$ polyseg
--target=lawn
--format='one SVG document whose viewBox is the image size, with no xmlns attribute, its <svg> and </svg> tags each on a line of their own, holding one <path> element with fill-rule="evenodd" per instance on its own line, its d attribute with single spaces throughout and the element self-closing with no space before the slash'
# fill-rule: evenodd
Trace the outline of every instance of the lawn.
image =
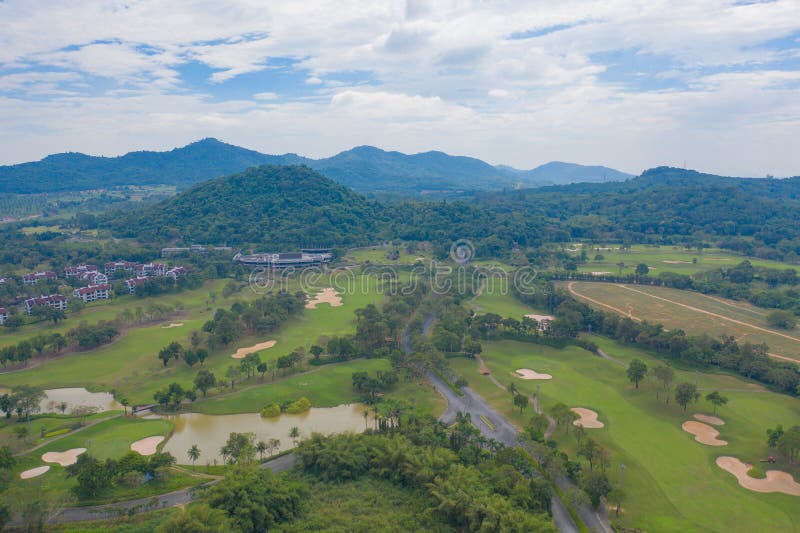
<svg viewBox="0 0 800 533">
<path fill-rule="evenodd" d="M 620 273 L 618 263 L 624 263 L 621 274 L 633 274 L 637 265 L 644 262 L 651 270 L 651 276 L 666 271 L 689 275 L 697 272 L 710 270 L 722 267 L 731 267 L 745 260 L 750 261 L 753 265 L 781 269 L 798 267 L 786 263 L 743 256 L 730 251 L 718 249 L 704 249 L 702 255 L 698 254 L 696 249 L 688 250 L 681 246 L 632 245 L 630 250 L 623 251 L 619 249 L 619 244 L 602 244 L 587 248 L 588 262 L 579 266 L 578 270 L 582 272 L 608 272 L 616 275 Z M 576 246 L 569 251 L 576 256 L 580 254 L 580 247 Z M 593 259 L 598 253 L 604 258 L 598 262 Z"/>
<path fill-rule="evenodd" d="M 732 476 L 718 468 L 714 461 L 718 455 L 732 455 L 752 464 L 769 454 L 765 441 L 764 430 L 777 424 L 793 424 L 800 416 L 800 400 L 772 393 L 757 385 L 726 375 L 676 371 L 676 382 L 696 380 L 703 394 L 715 389 L 724 390 L 731 402 L 718 413 L 727 423 L 720 428 L 721 436 L 730 445 L 720 448 L 704 446 L 694 441 L 692 436 L 682 431 L 680 425 L 695 412 L 711 412 L 712 407 L 703 399 L 685 413 L 672 401 L 669 406 L 656 399 L 656 383 L 646 380 L 638 391 L 626 380 L 625 367 L 632 357 L 640 357 L 651 367 L 661 362 L 646 354 L 601 338 L 593 337 L 606 352 L 622 361 L 622 366 L 575 347 L 559 350 L 537 345 L 507 341 L 485 343 L 483 357 L 495 377 L 505 384 L 512 382 L 522 391 L 534 395 L 540 386 L 542 407 L 546 410 L 557 401 L 598 411 L 606 428 L 586 431 L 610 452 L 612 465 L 608 473 L 614 483 L 619 483 L 619 465 L 624 464 L 625 511 L 619 525 L 650 531 L 794 531 L 800 527 L 800 500 L 788 495 L 754 493 L 740 487 Z M 467 377 L 472 387 L 518 425 L 523 425 L 530 416 L 531 407 L 522 415 L 512 407 L 510 395 L 479 374 L 475 361 L 455 358 L 451 363 L 455 371 Z M 551 381 L 528 381 L 516 378 L 511 373 L 518 368 L 529 368 L 554 375 Z M 575 441 L 559 427 L 554 435 L 564 449 L 574 455 Z"/>
<path fill-rule="evenodd" d="M 607 310 L 611 308 L 626 315 L 664 325 L 668 329 L 682 329 L 691 335 L 711 332 L 715 335 L 733 335 L 739 342 L 766 343 L 772 353 L 800 361 L 800 332 L 771 329 L 766 323 L 767 310 L 753 306 L 746 302 L 734 301 L 690 291 L 658 287 L 597 282 L 573 282 L 558 284 L 563 287 L 571 288 L 574 294 L 592 299 L 589 304 Z M 610 307 L 599 306 L 598 301 Z"/>
<path fill-rule="evenodd" d="M 486 284 L 481 294 L 470 302 L 470 304 L 476 313 L 485 314 L 490 313 L 494 313 L 504 317 L 510 317 L 521 320 L 525 314 L 549 314 L 544 310 L 535 308 L 527 305 L 521 302 L 512 294 L 510 284 L 513 281 L 510 275 L 508 279 L 502 279 L 498 277 L 491 277 L 486 280 Z"/>
<path fill-rule="evenodd" d="M 203 323 L 213 316 L 214 305 L 209 311 L 205 305 L 207 291 L 186 299 L 193 306 L 181 320 L 183 326 L 168 329 L 157 325 L 132 329 L 124 336 L 112 344 L 87 352 L 73 354 L 45 362 L 36 367 L 17 372 L 0 375 L 0 384 L 9 388 L 22 383 L 49 388 L 81 386 L 93 391 L 117 391 L 133 404 L 151 403 L 155 392 L 173 382 L 178 382 L 190 389 L 199 367 L 190 368 L 182 362 L 173 362 L 166 368 L 156 357 L 159 349 L 175 340 L 187 344 L 191 331 L 201 328 Z M 342 288 L 342 306 L 337 308 L 323 303 L 315 309 L 306 309 L 302 316 L 292 319 L 277 332 L 244 338 L 229 346 L 211 353 L 204 366 L 222 378 L 228 366 L 238 363 L 229 356 L 239 348 L 273 339 L 278 342 L 274 347 L 261 352 L 262 360 L 273 359 L 286 354 L 298 347 L 309 348 L 323 336 L 340 335 L 354 331 L 354 311 L 371 303 L 379 303 L 383 297 L 376 288 L 375 280 L 360 276 L 349 277 L 343 276 L 333 281 Z M 216 305 L 227 307 L 238 298 L 252 297 L 253 293 L 246 289 L 228 301 L 218 298 Z M 293 290 L 300 287 L 293 281 L 288 288 Z"/>
</svg>

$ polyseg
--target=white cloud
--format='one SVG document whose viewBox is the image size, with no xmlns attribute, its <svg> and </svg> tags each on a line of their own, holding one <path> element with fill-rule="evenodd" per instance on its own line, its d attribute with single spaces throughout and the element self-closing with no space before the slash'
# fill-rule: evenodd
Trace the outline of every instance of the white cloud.
<svg viewBox="0 0 800 533">
<path fill-rule="evenodd" d="M 799 134 L 798 71 L 778 61 L 799 57 L 797 45 L 774 42 L 800 33 L 800 2 L 792 0 L 738 6 L 733 0 L 699 0 L 677 3 L 666 0 L 565 0 L 561 2 L 416 0 L 365 3 L 357 0 L 250 0 L 165 2 L 141 0 L 121 4 L 99 0 L 50 0 L 46 9 L 26 0 L 0 1 L 0 117 L 0 163 L 10 163 L 67 149 L 110 154 L 141 148 L 167 148 L 211 135 L 269 152 L 290 151 L 320 156 L 361 143 L 409 151 L 439 149 L 527 167 L 554 159 L 605 163 L 633 172 L 656 164 L 689 162 L 702 169 L 733 174 L 800 174 L 788 141 Z M 290 74 L 295 81 L 255 86 L 250 97 L 238 87 L 233 101 L 225 86 L 257 71 L 268 77 Z M 210 84 L 187 83 L 180 68 L 190 61 L 206 67 Z M 97 79 L 107 80 L 107 88 L 92 86 Z"/>
</svg>

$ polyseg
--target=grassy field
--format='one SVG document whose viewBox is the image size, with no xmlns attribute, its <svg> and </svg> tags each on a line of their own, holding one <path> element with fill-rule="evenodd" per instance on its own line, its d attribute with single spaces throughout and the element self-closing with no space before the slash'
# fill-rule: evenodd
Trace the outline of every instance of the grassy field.
<svg viewBox="0 0 800 533">
<path fill-rule="evenodd" d="M 720 428 L 721 437 L 730 443 L 724 448 L 707 447 L 696 442 L 679 427 L 696 412 L 711 412 L 712 407 L 704 399 L 684 413 L 673 401 L 668 405 L 655 397 L 657 384 L 647 379 L 637 391 L 625 376 L 626 365 L 634 356 L 643 359 L 651 368 L 661 362 L 646 354 L 594 336 L 595 341 L 609 354 L 621 361 L 621 365 L 601 358 L 576 347 L 558 350 L 536 345 L 507 341 L 485 343 L 483 358 L 495 377 L 506 384 L 513 381 L 520 390 L 534 395 L 540 387 L 542 409 L 546 410 L 557 401 L 597 411 L 606 428 L 586 431 L 610 452 L 612 464 L 608 474 L 614 484 L 619 483 L 619 465 L 624 463 L 625 512 L 619 521 L 622 526 L 654 531 L 796 531 L 800 525 L 800 502 L 796 497 L 780 494 L 761 494 L 742 489 L 731 475 L 715 466 L 715 458 L 721 455 L 732 455 L 755 464 L 769 454 L 764 435 L 766 429 L 779 423 L 792 425 L 800 416 L 800 400 L 769 392 L 758 385 L 725 375 L 676 371 L 676 382 L 696 380 L 703 393 L 719 389 L 730 399 L 729 405 L 720 409 L 719 414 L 727 423 Z M 474 360 L 454 359 L 451 363 L 455 371 L 467 377 L 472 387 L 521 427 L 530 418 L 531 407 L 522 415 L 513 408 L 510 395 L 479 374 Z M 517 368 L 528 368 L 553 375 L 551 381 L 527 381 L 514 377 L 512 373 Z M 558 427 L 553 437 L 574 457 L 575 440 Z M 794 469 L 795 478 L 800 478 L 800 471 Z"/>
<path fill-rule="evenodd" d="M 151 403 L 154 392 L 174 381 L 191 388 L 191 382 L 200 367 L 190 368 L 183 363 L 172 362 L 166 369 L 156 357 L 159 349 L 175 340 L 186 344 L 189 334 L 211 318 L 216 306 L 227 307 L 236 299 L 254 297 L 248 289 L 244 290 L 227 301 L 218 296 L 215 307 L 207 308 L 208 290 L 180 295 L 186 312 L 180 327 L 164 328 L 158 325 L 133 329 L 116 342 L 92 351 L 73 354 L 45 362 L 36 367 L 0 375 L 0 384 L 9 387 L 24 383 L 48 388 L 83 386 L 94 391 L 118 391 L 133 404 Z M 204 365 L 219 377 L 223 376 L 228 366 L 237 362 L 229 357 L 236 349 L 272 339 L 278 342 L 273 348 L 261 352 L 263 359 L 272 359 L 285 354 L 298 347 L 308 348 L 322 336 L 346 334 L 354 330 L 354 310 L 379 301 L 384 297 L 376 290 L 375 281 L 356 278 L 356 282 L 343 297 L 343 306 L 335 308 L 323 303 L 315 309 L 307 309 L 301 317 L 293 319 L 273 334 L 244 338 L 228 347 L 213 352 Z"/>
<path fill-rule="evenodd" d="M 471 307 L 478 313 L 482 314 L 493 313 L 497 314 L 503 317 L 511 317 L 521 320 L 525 314 L 539 314 L 543 315 L 548 314 L 545 310 L 534 308 L 523 303 L 513 296 L 509 285 L 512 281 L 511 279 L 505 280 L 493 277 L 486 280 L 486 284 L 481 294 L 470 302 Z"/>
<path fill-rule="evenodd" d="M 433 257 L 430 251 L 415 249 L 412 253 L 408 253 L 405 244 L 397 244 L 399 245 L 379 246 L 368 248 L 348 251 L 341 260 L 346 263 L 368 263 L 385 265 L 412 265 L 416 263 L 420 260 L 427 265 Z M 400 252 L 398 259 L 389 259 L 388 254 L 396 250 Z"/>
<path fill-rule="evenodd" d="M 666 271 L 690 275 L 696 272 L 734 266 L 746 259 L 754 265 L 780 269 L 797 267 L 786 263 L 742 256 L 726 250 L 714 249 L 704 249 L 702 255 L 698 254 L 696 249 L 688 250 L 681 246 L 660 246 L 634 245 L 628 250 L 622 251 L 617 243 L 616 244 L 596 245 L 587 249 L 588 263 L 579 266 L 578 270 L 582 272 L 608 272 L 616 275 L 621 273 L 617 263 L 625 263 L 621 274 L 633 274 L 637 265 L 641 263 L 647 264 L 653 275 Z M 580 252 L 580 245 L 567 249 L 576 257 Z M 593 260 L 598 253 L 604 258 L 599 261 Z"/>
<path fill-rule="evenodd" d="M 681 329 L 692 334 L 711 333 L 715 335 L 732 335 L 740 342 L 766 343 L 770 347 L 770 352 L 800 362 L 800 332 L 771 329 L 766 323 L 767 310 L 755 307 L 746 302 L 734 301 L 689 291 L 659 287 L 592 282 L 561 283 L 562 287 L 571 287 L 573 294 L 593 299 L 587 303 L 606 310 L 612 308 L 624 315 L 662 324 L 668 329 Z"/>
</svg>

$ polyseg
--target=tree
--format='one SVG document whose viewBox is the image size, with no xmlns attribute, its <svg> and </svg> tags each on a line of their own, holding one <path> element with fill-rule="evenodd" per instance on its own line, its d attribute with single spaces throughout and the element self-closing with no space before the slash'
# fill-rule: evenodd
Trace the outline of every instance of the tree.
<svg viewBox="0 0 800 533">
<path fill-rule="evenodd" d="M 256 453 L 255 444 L 255 434 L 250 432 L 242 433 L 233 432 L 230 433 L 225 445 L 220 449 L 220 453 L 226 460 L 229 464 L 247 464 L 251 463 Z"/>
<path fill-rule="evenodd" d="M 44 390 L 40 388 L 28 385 L 20 385 L 12 389 L 12 402 L 19 411 L 24 414 L 28 423 L 30 422 L 30 414 L 35 414 L 39 412 L 41 402 L 46 396 Z"/>
<path fill-rule="evenodd" d="M 528 406 L 529 400 L 527 396 L 523 394 L 518 394 L 514 396 L 513 404 L 520 409 L 520 414 L 522 414 L 523 410 Z"/>
<path fill-rule="evenodd" d="M 609 492 L 608 496 L 608 500 L 614 503 L 616 508 L 615 511 L 616 516 L 619 516 L 621 508 L 621 505 L 624 500 L 626 495 L 624 490 L 620 487 L 615 487 Z"/>
<path fill-rule="evenodd" d="M 611 483 L 605 473 L 597 472 L 590 472 L 588 476 L 584 479 L 583 488 L 589 497 L 592 504 L 596 509 L 600 505 L 601 499 L 610 493 L 612 489 Z"/>
<path fill-rule="evenodd" d="M 797 324 L 797 319 L 792 312 L 784 310 L 776 310 L 769 313 L 766 318 L 767 324 L 774 328 L 783 329 L 794 329 Z"/>
<path fill-rule="evenodd" d="M 156 533 L 213 533 L 236 530 L 224 510 L 210 508 L 207 504 L 199 503 L 182 509 L 169 515 L 169 520 L 159 525 L 156 529 Z"/>
<path fill-rule="evenodd" d="M 193 468 L 194 468 L 196 461 L 200 457 L 201 451 L 197 445 L 193 444 L 187 452 L 187 455 L 192 462 Z"/>
<path fill-rule="evenodd" d="M 656 377 L 662 383 L 663 389 L 666 393 L 666 402 L 669 403 L 669 389 L 674 378 L 674 371 L 671 367 L 660 365 L 653 369 L 653 373 Z"/>
<path fill-rule="evenodd" d="M 587 438 L 580 447 L 578 451 L 578 455 L 585 458 L 589 464 L 590 468 L 590 471 L 593 471 L 593 467 L 594 461 L 597 456 L 599 445 L 591 438 Z"/>
<path fill-rule="evenodd" d="M 796 425 L 784 431 L 784 432 L 777 441 L 777 448 L 784 454 L 789 457 L 790 461 L 794 462 L 797 455 L 800 450 L 800 425 Z"/>
<path fill-rule="evenodd" d="M 268 448 L 268 446 L 266 442 L 262 440 L 261 440 L 257 442 L 256 447 L 256 451 L 259 455 L 259 459 L 263 460 L 263 455 L 267 452 Z"/>
<path fill-rule="evenodd" d="M 627 375 L 630 381 L 634 383 L 638 390 L 640 381 L 644 379 L 647 374 L 648 370 L 647 366 L 644 362 L 637 358 L 634 358 L 630 363 L 627 371 Z"/>
<path fill-rule="evenodd" d="M 300 436 L 300 432 L 298 426 L 294 426 L 290 429 L 289 436 L 292 439 L 295 446 L 297 445 L 297 441 Z"/>
<path fill-rule="evenodd" d="M 512 400 L 517 394 L 518 390 L 516 384 L 512 381 L 509 385 L 507 390 L 508 390 L 512 397 Z"/>
<path fill-rule="evenodd" d="M 280 448 L 281 443 L 280 439 L 274 438 L 270 438 L 267 443 L 268 447 L 268 452 L 270 456 L 276 451 Z"/>
<path fill-rule="evenodd" d="M 686 411 L 688 404 L 697 400 L 699 396 L 696 385 L 686 382 L 682 382 L 677 385 L 675 389 L 675 398 L 678 404 Z"/>
<path fill-rule="evenodd" d="M 556 420 L 557 424 L 564 424 L 565 432 L 569 433 L 569 424 L 574 418 L 575 413 L 565 404 L 560 402 L 553 405 L 550 409 L 551 416 Z"/>
<path fill-rule="evenodd" d="M 728 397 L 724 396 L 717 391 L 714 391 L 706 395 L 705 399 L 713 404 L 714 408 L 713 410 L 713 414 L 716 415 L 718 407 L 724 405 L 728 404 Z"/>
<path fill-rule="evenodd" d="M 233 365 L 228 367 L 226 372 L 226 376 L 230 381 L 230 388 L 234 388 L 236 380 L 241 376 L 241 371 L 240 367 Z"/>
<path fill-rule="evenodd" d="M 779 424 L 773 429 L 770 428 L 766 430 L 768 447 L 772 448 L 776 448 L 780 440 L 784 433 L 783 425 Z"/>
<path fill-rule="evenodd" d="M 310 349 L 310 351 L 315 360 L 319 360 L 319 359 L 321 355 L 324 351 L 322 347 L 318 345 L 312 345 Z"/>
<path fill-rule="evenodd" d="M 649 272 L 649 266 L 643 263 L 641 263 L 636 266 L 635 272 L 637 276 L 646 276 Z"/>
<path fill-rule="evenodd" d="M 194 384 L 196 388 L 202 391 L 204 398 L 208 390 L 216 385 L 216 378 L 214 374 L 210 371 L 205 369 L 201 369 L 195 377 L 194 380 Z"/>
</svg>

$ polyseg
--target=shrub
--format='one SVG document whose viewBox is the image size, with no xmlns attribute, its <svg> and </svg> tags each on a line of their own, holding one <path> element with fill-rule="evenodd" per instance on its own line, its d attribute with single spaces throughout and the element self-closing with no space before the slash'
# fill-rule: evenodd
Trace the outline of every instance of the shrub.
<svg viewBox="0 0 800 533">
<path fill-rule="evenodd" d="M 286 407 L 285 411 L 286 413 L 295 414 L 302 413 L 308 411 L 311 407 L 311 403 L 306 397 L 302 397 L 297 400 L 291 403 Z"/>
<path fill-rule="evenodd" d="M 279 416 L 281 413 L 281 409 L 280 405 L 276 403 L 272 403 L 264 407 L 261 412 L 261 417 L 266 418 L 273 418 Z"/>
</svg>

